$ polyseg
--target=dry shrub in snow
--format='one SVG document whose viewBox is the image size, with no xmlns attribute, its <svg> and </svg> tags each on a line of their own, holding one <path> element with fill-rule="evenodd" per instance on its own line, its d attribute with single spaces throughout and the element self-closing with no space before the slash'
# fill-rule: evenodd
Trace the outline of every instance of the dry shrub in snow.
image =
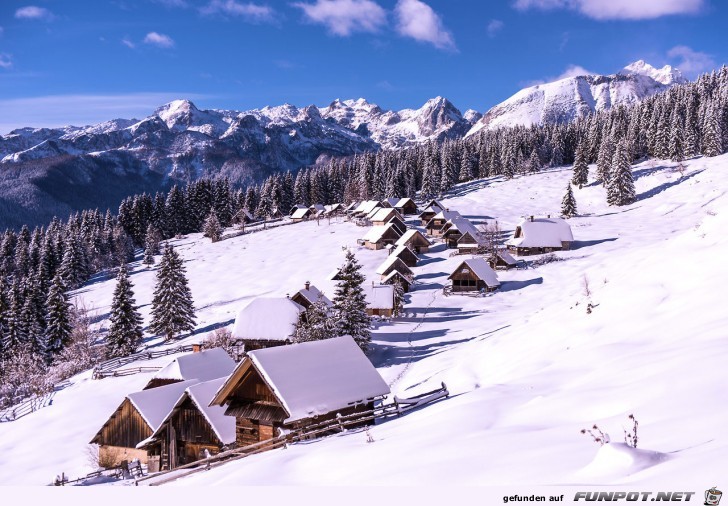
<svg viewBox="0 0 728 506">
<path fill-rule="evenodd" d="M 582 429 L 580 432 L 583 434 L 587 434 L 592 437 L 593 441 L 603 445 L 611 441 L 608 434 L 603 432 L 595 423 L 591 429 Z"/>
<path fill-rule="evenodd" d="M 632 423 L 632 429 L 628 432 L 625 428 L 624 433 L 625 443 L 633 448 L 637 448 L 638 438 L 637 432 L 638 430 L 638 422 L 632 413 L 627 417 Z"/>
<path fill-rule="evenodd" d="M 230 356 L 234 356 L 236 346 L 231 331 L 226 327 L 221 327 L 207 334 L 206 339 L 201 344 L 202 349 L 223 348 Z"/>
</svg>

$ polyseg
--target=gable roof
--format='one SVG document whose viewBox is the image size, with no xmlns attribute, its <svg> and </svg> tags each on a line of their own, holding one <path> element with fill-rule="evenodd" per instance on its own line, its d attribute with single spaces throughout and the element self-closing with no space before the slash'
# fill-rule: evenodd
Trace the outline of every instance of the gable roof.
<svg viewBox="0 0 728 506">
<path fill-rule="evenodd" d="M 377 206 L 372 209 L 366 214 L 366 218 L 370 220 L 378 213 L 382 210 L 388 210 L 391 208 L 386 208 Z"/>
<path fill-rule="evenodd" d="M 396 209 L 392 208 L 379 208 L 374 214 L 370 214 L 368 218 L 375 222 L 378 221 L 389 221 L 387 218 L 397 217 L 401 219 L 401 215 Z"/>
<path fill-rule="evenodd" d="M 411 240 L 418 236 L 419 236 L 427 243 L 428 247 L 430 244 L 429 240 L 417 229 L 409 229 L 396 241 L 395 245 L 399 246 L 404 244 L 408 244 Z"/>
<path fill-rule="evenodd" d="M 302 306 L 285 297 L 279 298 L 265 298 L 261 297 L 255 299 L 239 312 L 236 318 L 232 333 L 234 337 L 249 339 L 274 340 L 284 341 L 289 339 L 293 334 L 300 315 L 304 310 Z"/>
<path fill-rule="evenodd" d="M 410 198 L 409 197 L 405 197 L 398 200 L 398 202 L 392 207 L 397 208 L 403 208 L 406 204 L 410 202 L 416 206 L 414 207 L 417 207 L 415 202 Z"/>
<path fill-rule="evenodd" d="M 289 416 L 286 423 L 328 413 L 390 393 L 390 389 L 350 335 L 335 338 L 253 351 L 247 355 L 270 386 Z"/>
<path fill-rule="evenodd" d="M 500 283 L 495 272 L 483 258 L 478 257 L 465 260 L 458 265 L 458 266 L 448 278 L 451 279 L 458 271 L 464 267 L 470 269 L 479 279 L 484 281 L 489 287 L 499 286 Z"/>
<path fill-rule="evenodd" d="M 292 219 L 300 219 L 304 218 L 310 214 L 312 214 L 312 212 L 310 208 L 299 208 L 295 210 L 295 211 L 291 216 Z"/>
<path fill-rule="evenodd" d="M 126 396 L 152 430 L 155 431 L 163 421 L 173 405 L 174 405 L 186 388 L 199 382 L 196 378 L 186 381 L 174 383 L 167 385 L 130 394 Z"/>
<path fill-rule="evenodd" d="M 319 212 L 324 211 L 326 210 L 325 206 L 321 204 L 315 203 L 310 206 L 310 209 L 315 212 Z"/>
<path fill-rule="evenodd" d="M 390 256 L 395 256 L 399 258 L 404 254 L 407 254 L 407 251 L 413 257 L 418 260 L 420 259 L 417 255 L 408 245 L 403 244 L 395 247 L 394 251 L 390 252 Z"/>
<path fill-rule="evenodd" d="M 458 211 L 454 210 L 444 209 L 438 212 L 431 220 L 443 220 L 450 221 L 459 218 L 463 218 Z"/>
<path fill-rule="evenodd" d="M 481 235 L 480 232 L 475 225 L 466 218 L 459 215 L 452 218 L 449 222 L 450 226 L 446 229 L 449 231 L 454 229 L 463 234 L 468 233 L 475 238 Z"/>
<path fill-rule="evenodd" d="M 313 304 L 321 297 L 326 305 L 329 307 L 333 306 L 333 302 L 321 292 L 318 288 L 313 285 L 309 285 L 308 289 L 304 288 L 295 293 L 300 294 L 305 300 L 312 304 Z M 295 297 L 295 295 L 291 297 Z M 338 274 L 338 268 L 337 271 Z"/>
<path fill-rule="evenodd" d="M 384 225 L 378 225 L 371 227 L 362 239 L 364 241 L 373 243 L 377 243 L 383 238 L 385 233 L 390 229 L 394 231 L 399 238 L 402 235 L 396 227 L 391 223 Z"/>
<path fill-rule="evenodd" d="M 177 401 L 169 410 L 167 414 L 150 437 L 138 444 L 137 448 L 143 447 L 152 440 L 162 436 L 163 425 L 167 422 L 174 412 L 178 408 L 189 398 L 210 425 L 214 433 L 223 445 L 231 444 L 236 441 L 236 421 L 235 417 L 225 415 L 225 408 L 218 406 L 209 406 L 210 401 L 228 377 L 227 375 L 215 379 L 189 386 L 179 397 Z"/>
<path fill-rule="evenodd" d="M 360 202 L 358 201 L 354 201 L 345 207 L 345 211 L 352 211 L 356 209 L 360 204 Z"/>
<path fill-rule="evenodd" d="M 395 278 L 398 278 L 408 285 L 412 282 L 409 280 L 397 270 L 393 270 L 380 282 L 383 284 L 389 284 L 394 282 Z"/>
<path fill-rule="evenodd" d="M 390 285 L 365 285 L 362 286 L 367 302 L 367 308 L 372 309 L 394 309 L 394 287 Z"/>
<path fill-rule="evenodd" d="M 409 267 L 395 254 L 390 254 L 381 265 L 377 268 L 376 273 L 382 275 L 386 274 L 390 268 L 392 268 L 398 265 L 400 271 L 412 275 L 413 273 Z"/>
<path fill-rule="evenodd" d="M 436 199 L 433 199 L 428 202 L 426 202 L 426 207 L 431 207 L 435 208 L 435 207 L 440 210 L 442 210 L 446 209 L 446 207 Z"/>
<path fill-rule="evenodd" d="M 498 249 L 496 253 L 497 257 L 501 259 L 502 261 L 508 265 L 517 265 L 518 262 L 515 259 L 506 249 L 501 248 L 499 249 Z"/>
<path fill-rule="evenodd" d="M 521 230 L 521 237 L 513 237 L 506 242 L 506 244 L 518 247 L 561 247 L 563 242 L 570 242 L 574 240 L 571 228 L 566 221 L 561 218 L 533 218 L 535 220 L 525 219 L 518 224 Z"/>
<path fill-rule="evenodd" d="M 221 348 L 215 348 L 195 353 L 189 353 L 176 358 L 166 365 L 153 376 L 152 379 L 172 379 L 181 381 L 195 379 L 199 381 L 206 381 L 223 376 L 227 375 L 235 368 L 235 361 Z"/>
<path fill-rule="evenodd" d="M 395 207 L 396 204 L 403 199 L 396 197 L 392 197 L 384 199 L 383 203 L 386 204 L 391 208 Z"/>
<path fill-rule="evenodd" d="M 356 213 L 360 213 L 366 215 L 370 213 L 375 207 L 381 207 L 381 202 L 376 200 L 368 200 L 360 203 L 358 207 L 352 212 Z"/>
</svg>

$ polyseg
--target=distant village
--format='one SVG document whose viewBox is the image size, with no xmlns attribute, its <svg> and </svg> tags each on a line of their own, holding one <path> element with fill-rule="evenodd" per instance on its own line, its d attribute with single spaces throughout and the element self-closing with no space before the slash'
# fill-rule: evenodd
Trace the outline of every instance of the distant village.
<svg viewBox="0 0 728 506">
<path fill-rule="evenodd" d="M 317 341 L 296 342 L 295 331 L 317 303 L 331 309 L 333 303 L 312 281 L 285 297 L 258 297 L 240 310 L 233 325 L 231 338 L 236 350 L 192 345 L 192 352 L 179 356 L 153 375 L 142 391 L 127 394 L 90 442 L 99 446 L 99 463 L 105 467 L 129 466 L 130 461 L 145 467 L 148 476 L 180 469 L 210 465 L 226 456 L 241 456 L 279 447 L 288 442 L 320 436 L 347 428 L 364 427 L 380 417 L 403 414 L 407 410 L 447 396 L 447 387 L 423 395 L 384 403 L 391 390 L 351 336 L 345 335 Z M 498 274 L 524 265 L 524 260 L 514 258 L 569 249 L 574 240 L 569 224 L 558 216 L 525 216 L 507 241 L 495 220 L 488 223 L 464 216 L 436 200 L 418 204 L 409 197 L 330 205 L 294 206 L 283 219 L 293 223 L 335 218 L 347 219 L 363 229 L 358 245 L 371 250 L 382 251 L 382 262 L 375 272 L 379 280 L 363 283 L 367 316 L 387 319 L 396 318 L 402 309 L 404 293 L 417 289 L 416 270 L 421 258 L 434 248 L 452 250 L 451 256 L 463 257 L 448 277 L 449 284 L 443 288 L 445 295 L 478 296 L 492 295 L 501 285 Z M 247 212 L 234 218 L 242 226 L 254 224 L 254 219 Z M 329 276 L 329 281 L 340 281 L 341 269 L 336 267 Z"/>
</svg>

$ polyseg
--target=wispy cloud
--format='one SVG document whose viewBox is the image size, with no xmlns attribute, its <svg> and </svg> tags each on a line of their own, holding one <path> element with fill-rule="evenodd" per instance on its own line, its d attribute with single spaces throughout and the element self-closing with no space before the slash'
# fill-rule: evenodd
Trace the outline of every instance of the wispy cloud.
<svg viewBox="0 0 728 506">
<path fill-rule="evenodd" d="M 152 45 L 163 48 L 169 48 L 174 47 L 175 43 L 173 39 L 167 35 L 156 32 L 149 32 L 145 37 L 143 41 L 146 44 Z"/>
<path fill-rule="evenodd" d="M 15 14 L 15 18 L 20 19 L 43 20 L 52 20 L 54 16 L 51 11 L 45 8 L 34 6 L 26 6 L 16 10 Z"/>
<path fill-rule="evenodd" d="M 534 86 L 573 77 L 597 74 L 594 72 L 590 71 L 579 65 L 570 64 L 560 75 L 546 77 L 542 79 L 530 81 L 523 83 L 526 86 Z"/>
<path fill-rule="evenodd" d="M 285 59 L 279 59 L 273 61 L 274 65 L 279 68 L 285 70 L 289 70 L 297 68 L 301 67 L 300 66 L 300 65 Z"/>
<path fill-rule="evenodd" d="M 317 0 L 314 4 L 299 2 L 291 4 L 302 10 L 306 19 L 311 22 L 325 25 L 332 34 L 343 36 L 348 36 L 355 32 L 378 32 L 387 22 L 387 15 L 385 10 L 377 3 L 371 0 Z"/>
<path fill-rule="evenodd" d="M 136 44 L 131 40 L 127 37 L 124 37 L 121 41 L 121 43 L 131 49 L 132 49 L 136 48 Z"/>
<path fill-rule="evenodd" d="M 712 56 L 706 53 L 695 51 L 688 46 L 680 45 L 669 50 L 667 54 L 670 59 L 678 60 L 677 67 L 686 76 L 694 78 L 699 74 L 716 68 L 717 65 Z"/>
<path fill-rule="evenodd" d="M 154 0 L 154 1 L 167 7 L 174 8 L 187 8 L 191 5 L 185 0 Z"/>
<path fill-rule="evenodd" d="M 442 49 L 455 51 L 457 50 L 453 36 L 444 26 L 440 17 L 430 6 L 419 0 L 398 0 L 395 9 L 395 14 L 397 18 L 397 30 L 400 35 L 412 38 L 418 41 L 432 44 L 436 47 Z"/>
<path fill-rule="evenodd" d="M 10 54 L 4 53 L 0 53 L 0 68 L 5 69 L 11 68 L 12 66 L 12 59 Z"/>
<path fill-rule="evenodd" d="M 599 20 L 621 19 L 628 20 L 652 19 L 668 15 L 687 14 L 697 13 L 704 8 L 706 1 L 702 0 L 515 0 L 514 7 L 520 10 L 527 10 L 533 8 L 542 10 L 561 9 L 575 10 L 588 17 Z"/>
<path fill-rule="evenodd" d="M 213 15 L 217 14 L 240 17 L 254 23 L 271 22 L 275 21 L 275 10 L 268 6 L 251 3 L 241 3 L 234 0 L 212 0 L 209 4 L 199 9 L 201 14 L 206 15 Z"/>
<path fill-rule="evenodd" d="M 487 26 L 487 31 L 489 38 L 493 38 L 502 30 L 504 26 L 504 22 L 500 20 L 496 19 L 492 19 Z"/>
<path fill-rule="evenodd" d="M 14 129 L 25 127 L 59 127 L 69 125 L 90 125 L 117 118 L 142 118 L 151 114 L 156 108 L 175 99 L 184 98 L 195 100 L 213 98 L 207 95 L 175 92 L 159 92 L 157 93 L 139 93 L 119 95 L 57 95 L 0 100 L 0 110 L 4 111 L 0 119 L 0 134 L 4 134 Z"/>
<path fill-rule="evenodd" d="M 0 27 L 0 36 L 2 36 L 4 32 L 4 29 L 1 25 Z"/>
<path fill-rule="evenodd" d="M 395 89 L 393 85 L 387 80 L 383 80 L 376 83 L 376 87 L 385 91 L 392 91 Z"/>
</svg>

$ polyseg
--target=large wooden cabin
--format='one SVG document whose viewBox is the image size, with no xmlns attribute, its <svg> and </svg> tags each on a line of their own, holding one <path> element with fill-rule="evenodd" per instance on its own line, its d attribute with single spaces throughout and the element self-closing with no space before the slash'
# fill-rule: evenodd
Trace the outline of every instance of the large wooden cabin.
<svg viewBox="0 0 728 506">
<path fill-rule="evenodd" d="M 343 416 L 372 409 L 376 401 L 389 393 L 389 388 L 350 335 L 334 338 L 254 351 L 250 352 L 227 379 L 210 403 L 211 406 L 222 406 L 226 408 L 226 415 L 236 417 L 236 442 L 239 447 L 271 439 L 279 434 L 281 429 L 294 429 L 336 418 L 337 413 Z"/>
<path fill-rule="evenodd" d="M 297 325 L 301 319 L 306 317 L 305 308 L 288 298 L 269 298 L 261 297 L 253 300 L 238 313 L 232 331 L 233 337 L 243 344 L 246 351 L 290 344 Z"/>
<path fill-rule="evenodd" d="M 458 292 L 483 291 L 495 291 L 500 285 L 496 273 L 483 258 L 474 258 L 462 261 L 448 278 L 452 283 L 452 292 Z"/>
<path fill-rule="evenodd" d="M 199 346 L 193 346 L 193 352 L 175 358 L 152 377 L 143 390 L 188 380 L 206 381 L 227 375 L 235 368 L 235 361 L 221 348 L 217 348 L 201 351 Z"/>
<path fill-rule="evenodd" d="M 376 250 L 384 248 L 385 246 L 394 244 L 403 234 L 391 223 L 388 224 L 383 226 L 375 226 L 371 228 L 359 242 L 368 249 Z"/>
<path fill-rule="evenodd" d="M 505 243 L 508 249 L 519 255 L 528 255 L 546 253 L 558 250 L 568 250 L 574 240 L 571 228 L 563 218 L 535 218 L 531 216 L 519 223 L 514 232 L 514 236 Z"/>
<path fill-rule="evenodd" d="M 427 238 L 418 230 L 414 229 L 409 229 L 399 238 L 395 244 L 397 246 L 405 245 L 409 247 L 417 254 L 427 252 L 431 244 Z"/>
</svg>

